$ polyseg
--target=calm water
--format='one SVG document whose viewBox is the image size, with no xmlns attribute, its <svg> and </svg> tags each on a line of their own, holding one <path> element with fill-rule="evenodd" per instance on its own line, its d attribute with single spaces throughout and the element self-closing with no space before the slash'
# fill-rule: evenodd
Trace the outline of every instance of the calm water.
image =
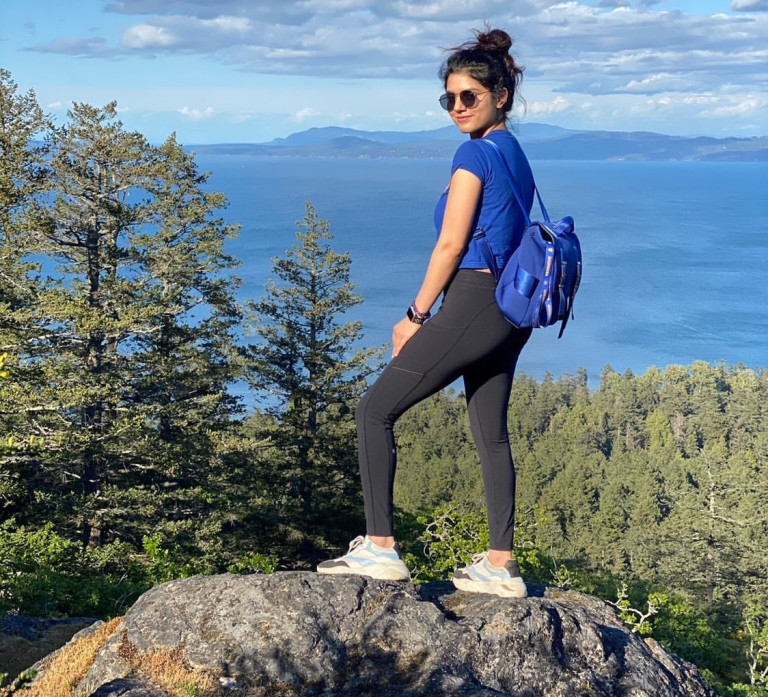
<svg viewBox="0 0 768 697">
<path fill-rule="evenodd" d="M 615 162 L 532 162 L 542 195 L 552 216 L 573 215 L 584 251 L 584 277 L 575 305 L 575 317 L 559 341 L 556 329 L 538 330 L 521 357 L 519 369 L 538 378 L 548 371 L 556 375 L 587 368 L 593 386 L 606 363 L 616 370 L 642 372 L 650 365 L 687 364 L 698 359 L 767 367 L 766 333 L 768 329 L 768 166 L 763 164 Z M 400 319 L 419 287 L 434 240 L 432 217 L 435 202 L 449 175 L 449 161 L 392 159 L 386 160 L 209 156 L 197 158 L 202 169 L 211 170 L 210 188 L 224 192 L 231 201 L 224 218 L 243 224 L 240 237 L 229 250 L 242 261 L 240 299 L 259 297 L 270 274 L 271 259 L 295 243 L 295 222 L 303 217 L 305 201 L 312 201 L 321 218 L 330 220 L 334 249 L 351 253 L 353 279 L 365 302 L 349 316 L 363 320 L 366 346 L 388 342 L 391 325 Z"/>
</svg>

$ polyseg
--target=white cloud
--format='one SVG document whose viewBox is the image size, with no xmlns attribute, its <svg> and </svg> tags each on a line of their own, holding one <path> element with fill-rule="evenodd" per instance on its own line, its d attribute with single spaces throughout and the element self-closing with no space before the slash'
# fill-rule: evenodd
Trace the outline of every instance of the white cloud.
<svg viewBox="0 0 768 697">
<path fill-rule="evenodd" d="M 46 108 L 53 109 L 60 109 L 64 106 L 63 105 L 61 101 L 55 101 L 46 105 Z"/>
<path fill-rule="evenodd" d="M 365 8 L 368 4 L 367 0 L 306 0 L 302 5 L 308 10 L 318 13 L 325 13 L 342 12 L 348 10 L 353 10 Z"/>
<path fill-rule="evenodd" d="M 660 73 L 658 74 L 650 75 L 637 79 L 632 79 L 624 85 L 614 89 L 614 91 L 638 94 L 653 94 L 661 92 L 678 91 L 685 91 L 691 88 L 697 81 L 688 75 L 676 75 L 668 73 Z"/>
<path fill-rule="evenodd" d="M 509 4 L 508 0 L 438 0 L 411 2 L 404 0 L 393 0 L 389 2 L 370 3 L 376 13 L 385 16 L 395 16 L 404 18 L 434 20 L 443 22 L 458 19 L 485 17 L 507 10 Z M 518 11 L 522 8 L 529 9 L 534 3 L 517 1 Z"/>
<path fill-rule="evenodd" d="M 730 7 L 732 10 L 741 12 L 764 11 L 768 11 L 768 0 L 732 0 Z"/>
<path fill-rule="evenodd" d="M 562 96 L 556 96 L 553 100 L 547 101 L 535 101 L 527 104 L 525 109 L 526 115 L 537 118 L 565 111 L 571 107 L 571 102 Z"/>
<path fill-rule="evenodd" d="M 96 37 L 81 39 L 73 37 L 58 37 L 46 44 L 40 44 L 30 47 L 28 50 L 44 53 L 64 54 L 75 56 L 80 56 L 92 58 L 107 57 L 115 53 L 115 49 L 110 49 L 107 45 L 107 40 L 102 37 Z"/>
<path fill-rule="evenodd" d="M 682 102 L 687 105 L 700 105 L 717 103 L 719 100 L 719 98 L 712 95 L 689 95 L 682 98 Z M 670 102 L 669 98 L 667 98 Z"/>
<path fill-rule="evenodd" d="M 231 123 L 237 124 L 244 123 L 254 120 L 256 118 L 258 118 L 259 114 L 248 112 L 238 112 L 234 113 L 227 114 L 227 120 Z"/>
<path fill-rule="evenodd" d="M 183 115 L 195 121 L 211 117 L 215 112 L 213 108 L 210 106 L 203 110 L 196 109 L 185 106 L 176 110 Z"/>
<path fill-rule="evenodd" d="M 305 22 L 313 13 L 305 7 L 305 0 L 283 0 L 279 2 L 272 0 L 163 0 L 116 0 L 107 4 L 106 11 L 127 15 L 186 16 L 201 19 L 212 19 L 220 16 L 251 17 L 266 23 L 281 23 L 293 24 Z"/>
<path fill-rule="evenodd" d="M 320 112 L 310 107 L 307 107 L 300 110 L 293 115 L 291 120 L 296 122 L 301 123 L 307 119 L 320 115 Z"/>
<path fill-rule="evenodd" d="M 714 108 L 701 111 L 699 115 L 705 117 L 718 117 L 716 118 L 728 117 L 745 116 L 757 113 L 765 109 L 768 104 L 768 99 L 755 97 L 750 94 L 742 99 L 729 104 L 725 104 Z"/>
<path fill-rule="evenodd" d="M 202 26 L 228 33 L 246 33 L 253 29 L 253 25 L 249 19 L 241 17 L 220 16 L 212 19 L 200 21 Z"/>
<path fill-rule="evenodd" d="M 170 47 L 180 42 L 179 38 L 167 29 L 163 27 L 149 24 L 139 24 L 128 28 L 123 34 L 121 41 L 122 46 L 129 49 L 164 48 Z"/>
<path fill-rule="evenodd" d="M 188 53 L 215 53 L 220 50 L 225 52 L 221 57 L 226 60 L 228 52 L 241 45 L 254 45 L 269 33 L 257 28 L 249 18 L 223 15 L 207 19 L 201 19 L 174 15 L 157 17 L 147 22 L 131 26 L 122 34 L 121 47 L 129 52 L 143 51 L 149 56 L 177 51 Z"/>
</svg>

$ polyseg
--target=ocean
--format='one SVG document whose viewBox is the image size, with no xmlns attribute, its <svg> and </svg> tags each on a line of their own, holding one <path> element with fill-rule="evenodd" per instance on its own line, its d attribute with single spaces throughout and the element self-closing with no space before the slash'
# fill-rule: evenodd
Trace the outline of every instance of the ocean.
<svg viewBox="0 0 768 697">
<path fill-rule="evenodd" d="M 585 368 L 594 388 L 605 365 L 642 374 L 649 366 L 687 365 L 696 360 L 767 367 L 768 299 L 768 165 L 761 163 L 531 161 L 538 184 L 552 218 L 573 215 L 583 248 L 584 268 L 582 284 L 575 301 L 575 316 L 559 341 L 556 327 L 536 331 L 521 357 L 518 370 L 540 379 L 546 372 L 556 377 Z M 420 159 L 352 159 L 207 155 L 196 158 L 201 169 L 211 171 L 207 188 L 225 193 L 230 203 L 222 217 L 242 225 L 240 235 L 227 249 L 241 261 L 239 300 L 260 297 L 272 267 L 271 259 L 295 243 L 296 221 L 303 218 L 307 200 L 330 225 L 335 251 L 351 253 L 353 279 L 364 302 L 347 315 L 364 323 L 364 346 L 388 343 L 392 325 L 401 318 L 420 285 L 435 238 L 432 215 L 439 194 L 448 182 L 451 161 Z"/>
</svg>

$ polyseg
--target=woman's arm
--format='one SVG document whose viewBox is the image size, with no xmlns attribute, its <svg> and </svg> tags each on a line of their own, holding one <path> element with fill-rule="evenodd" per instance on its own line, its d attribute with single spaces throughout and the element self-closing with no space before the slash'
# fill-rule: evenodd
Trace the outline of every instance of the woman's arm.
<svg viewBox="0 0 768 697">
<path fill-rule="evenodd" d="M 441 231 L 431 256 L 424 280 L 415 299 L 416 306 L 420 312 L 426 312 L 430 310 L 452 276 L 465 250 L 482 188 L 482 183 L 476 175 L 464 169 L 457 169 L 452 176 Z M 402 348 L 421 326 L 405 318 L 395 325 L 393 333 L 393 356 L 397 356 Z"/>
</svg>

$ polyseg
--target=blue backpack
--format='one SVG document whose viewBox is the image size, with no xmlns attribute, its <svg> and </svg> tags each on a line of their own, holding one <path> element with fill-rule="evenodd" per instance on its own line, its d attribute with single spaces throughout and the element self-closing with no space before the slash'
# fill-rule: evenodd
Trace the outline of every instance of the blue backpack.
<svg viewBox="0 0 768 697">
<path fill-rule="evenodd" d="M 545 327 L 561 321 L 560 338 L 573 311 L 573 301 L 581 280 L 582 262 L 580 242 L 574 231 L 574 221 L 569 215 L 553 223 L 534 184 L 544 221 L 531 221 L 523 203 L 513 176 L 503 155 L 496 144 L 488 139 L 483 139 L 493 150 L 509 182 L 517 202 L 525 217 L 526 229 L 519 247 L 515 250 L 501 272 L 484 231 L 478 227 L 473 236 L 497 282 L 495 295 L 498 306 L 508 321 L 518 328 Z"/>
</svg>

